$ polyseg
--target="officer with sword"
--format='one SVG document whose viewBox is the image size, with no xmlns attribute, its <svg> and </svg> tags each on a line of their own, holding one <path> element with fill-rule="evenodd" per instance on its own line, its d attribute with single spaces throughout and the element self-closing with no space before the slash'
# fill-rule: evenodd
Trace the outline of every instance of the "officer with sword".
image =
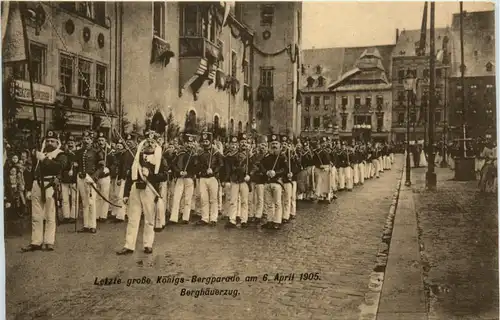
<svg viewBox="0 0 500 320">
<path fill-rule="evenodd" d="M 62 209 L 63 217 L 62 223 L 75 223 L 77 212 L 76 213 L 78 199 L 77 196 L 77 189 L 76 182 L 77 180 L 74 165 L 76 161 L 76 149 L 75 140 L 73 136 L 69 136 L 66 145 L 66 149 L 65 153 L 67 157 L 67 165 L 63 170 L 61 176 Z"/>
<path fill-rule="evenodd" d="M 42 250 L 52 251 L 54 248 L 56 225 L 56 201 L 54 196 L 55 192 L 55 180 L 66 166 L 68 161 L 67 157 L 60 148 L 61 144 L 57 133 L 49 129 L 42 144 L 42 150 L 34 152 L 37 162 L 34 171 L 34 180 L 32 186 L 28 186 L 27 191 L 27 198 L 30 198 L 32 202 L 32 235 L 30 244 L 22 249 L 23 252 Z M 44 169 L 42 173 L 40 169 L 40 163 Z M 46 193 L 42 196 L 42 190 Z M 40 187 L 41 183 L 45 187 Z"/>
<path fill-rule="evenodd" d="M 155 235 L 155 227 L 162 227 L 158 225 L 159 215 L 164 208 L 163 200 L 158 192 L 160 183 L 166 180 L 167 176 L 167 168 L 166 163 L 162 158 L 162 150 L 157 140 L 159 136 L 158 132 L 149 129 L 146 133 L 146 139 L 139 143 L 130 172 L 126 179 L 123 202 L 128 205 L 127 213 L 128 219 L 125 243 L 124 248 L 117 252 L 117 255 L 126 255 L 134 253 L 142 212 L 144 216 L 143 241 L 144 253 L 151 254 Z"/>
</svg>

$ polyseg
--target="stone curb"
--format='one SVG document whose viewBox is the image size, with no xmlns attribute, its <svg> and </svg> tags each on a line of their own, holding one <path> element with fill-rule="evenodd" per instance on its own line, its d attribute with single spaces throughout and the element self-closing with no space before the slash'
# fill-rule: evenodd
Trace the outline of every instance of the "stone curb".
<svg viewBox="0 0 500 320">
<path fill-rule="evenodd" d="M 388 214 L 382 234 L 378 252 L 376 258 L 377 262 L 370 276 L 368 287 L 371 290 L 365 294 L 364 301 L 359 307 L 360 311 L 359 320 L 376 320 L 377 316 L 382 287 L 383 285 L 387 261 L 392 234 L 394 221 L 403 177 L 406 165 L 403 158 L 403 165 L 400 176 L 396 184 Z"/>
</svg>

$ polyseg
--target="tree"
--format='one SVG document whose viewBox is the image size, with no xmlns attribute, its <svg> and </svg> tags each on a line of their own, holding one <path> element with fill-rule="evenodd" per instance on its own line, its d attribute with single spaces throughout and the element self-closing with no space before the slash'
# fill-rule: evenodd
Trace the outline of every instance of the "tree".
<svg viewBox="0 0 500 320">
<path fill-rule="evenodd" d="M 175 122 L 172 112 L 170 112 L 166 119 L 167 127 L 167 140 L 170 141 L 175 138 L 179 136 L 180 132 L 180 126 L 176 123 Z"/>
<path fill-rule="evenodd" d="M 122 135 L 128 132 L 128 128 L 130 127 L 131 123 L 128 118 L 127 116 L 128 116 L 126 112 L 124 110 L 123 112 L 120 127 L 120 132 Z"/>
</svg>

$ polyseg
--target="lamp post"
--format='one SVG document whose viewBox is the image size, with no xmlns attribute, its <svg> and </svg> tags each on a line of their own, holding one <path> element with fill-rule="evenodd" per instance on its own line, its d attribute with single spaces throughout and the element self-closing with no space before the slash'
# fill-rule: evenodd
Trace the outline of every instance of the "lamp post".
<svg viewBox="0 0 500 320">
<path fill-rule="evenodd" d="M 408 70 L 404 83 L 404 88 L 407 93 L 407 110 L 406 133 L 406 169 L 405 174 L 406 172 L 405 186 L 411 186 L 411 176 L 410 172 L 411 168 L 410 155 L 410 110 L 411 96 L 415 88 L 416 80 L 415 76 L 412 72 Z"/>
<path fill-rule="evenodd" d="M 435 25 L 435 2 L 431 2 L 430 7 L 430 85 L 430 93 L 429 114 L 428 119 L 429 123 L 428 138 L 428 163 L 426 175 L 426 188 L 430 190 L 435 190 L 437 179 L 435 171 L 435 162 L 434 143 L 436 98 L 435 79 Z"/>
</svg>

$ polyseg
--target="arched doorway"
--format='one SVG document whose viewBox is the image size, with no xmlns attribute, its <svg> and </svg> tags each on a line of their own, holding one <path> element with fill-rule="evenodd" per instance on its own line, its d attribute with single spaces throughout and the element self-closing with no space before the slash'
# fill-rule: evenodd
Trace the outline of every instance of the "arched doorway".
<svg viewBox="0 0 500 320">
<path fill-rule="evenodd" d="M 185 127 L 185 131 L 191 132 L 195 131 L 197 123 L 197 118 L 196 111 L 192 109 L 186 114 Z"/>
<path fill-rule="evenodd" d="M 230 119 L 230 134 L 233 135 L 234 135 L 234 119 Z"/>
<path fill-rule="evenodd" d="M 242 122 L 243 121 L 239 121 L 238 124 L 238 133 L 241 133 L 243 131 Z"/>
</svg>

